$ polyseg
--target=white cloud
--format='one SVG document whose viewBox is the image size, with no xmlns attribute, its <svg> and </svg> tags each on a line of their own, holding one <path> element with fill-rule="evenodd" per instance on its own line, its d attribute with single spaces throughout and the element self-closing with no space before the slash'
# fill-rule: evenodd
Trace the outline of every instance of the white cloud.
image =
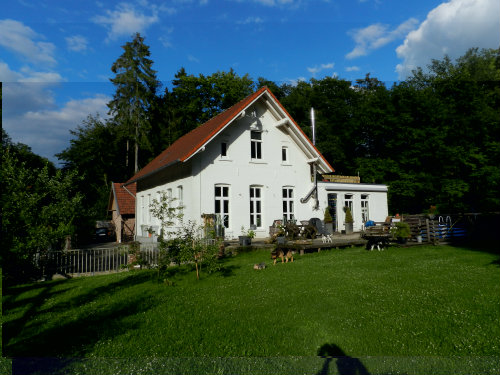
<svg viewBox="0 0 500 375">
<path fill-rule="evenodd" d="M 308 67 L 307 69 L 313 76 L 318 73 L 324 70 L 331 69 L 335 68 L 334 67 L 334 63 L 329 63 L 325 64 L 317 65 L 313 67 Z"/>
<path fill-rule="evenodd" d="M 401 79 L 407 77 L 413 69 L 420 67 L 424 68 L 434 59 L 442 59 L 446 53 L 451 58 L 457 58 L 464 54 L 471 47 L 488 48 L 498 48 L 500 41 L 500 2 L 496 0 L 452 0 L 438 6 L 429 13 L 426 19 L 418 28 L 407 35 L 404 43 L 396 49 L 397 55 L 404 61 L 395 68 Z"/>
<path fill-rule="evenodd" d="M 108 30 L 108 34 L 107 41 L 115 40 L 122 36 L 130 36 L 137 32 L 144 32 L 149 27 L 159 21 L 158 8 L 155 6 L 150 7 L 151 15 L 147 15 L 136 9 L 133 5 L 126 3 L 121 3 L 113 10 L 106 10 L 106 16 L 97 16 L 93 18 L 94 22 L 107 28 Z"/>
<path fill-rule="evenodd" d="M 84 36 L 78 35 L 74 35 L 76 36 L 66 37 L 65 40 L 66 40 L 67 46 L 70 51 L 79 52 L 85 52 L 88 48 L 88 40 Z"/>
<path fill-rule="evenodd" d="M 52 109 L 43 109 L 40 107 L 10 116 L 4 118 L 3 125 L 9 135 L 16 142 L 21 142 L 29 145 L 36 154 L 46 157 L 50 160 L 57 162 L 57 159 L 53 156 L 69 146 L 69 141 L 71 137 L 70 130 L 81 124 L 84 119 L 90 114 L 94 114 L 98 113 L 105 116 L 107 112 L 107 104 L 111 98 L 104 95 L 97 94 L 92 97 L 79 100 L 70 100 L 61 107 L 56 109 L 52 102 Z M 4 95 L 4 105 L 9 106 L 13 98 L 9 95 Z M 10 87 L 9 91 L 15 91 L 16 87 Z"/>
<path fill-rule="evenodd" d="M 345 69 L 347 72 L 360 71 L 360 67 L 356 66 L 351 66 L 349 67 L 348 67 Z"/>
<path fill-rule="evenodd" d="M 367 55 L 372 51 L 380 48 L 392 42 L 405 36 L 410 30 L 414 29 L 418 22 L 415 18 L 411 18 L 398 26 L 393 30 L 389 30 L 389 26 L 378 23 L 371 25 L 361 29 L 352 30 L 349 33 L 354 40 L 356 44 L 353 50 L 346 55 L 346 58 L 351 59 Z"/>
<path fill-rule="evenodd" d="M 55 46 L 54 44 L 43 41 L 43 36 L 42 36 L 29 27 L 18 21 L 8 19 L 4 20 L 0 20 L 0 46 L 12 51 L 26 59 L 31 63 L 46 63 L 52 65 L 56 63 L 56 59 L 54 58 Z"/>
<path fill-rule="evenodd" d="M 262 18 L 258 17 L 254 17 L 250 16 L 245 19 L 246 20 L 240 21 L 238 21 L 237 24 L 245 24 L 243 25 L 250 24 L 261 24 L 264 22 Z"/>
</svg>

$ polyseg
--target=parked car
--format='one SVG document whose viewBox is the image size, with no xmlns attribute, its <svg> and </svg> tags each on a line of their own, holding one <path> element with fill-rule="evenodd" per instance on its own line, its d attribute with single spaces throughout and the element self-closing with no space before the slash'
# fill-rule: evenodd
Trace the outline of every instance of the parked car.
<svg viewBox="0 0 500 375">
<path fill-rule="evenodd" d="M 104 228 L 96 228 L 94 236 L 94 239 L 98 242 L 112 241 L 115 240 L 115 234 L 113 230 L 112 229 L 103 227 Z"/>
</svg>

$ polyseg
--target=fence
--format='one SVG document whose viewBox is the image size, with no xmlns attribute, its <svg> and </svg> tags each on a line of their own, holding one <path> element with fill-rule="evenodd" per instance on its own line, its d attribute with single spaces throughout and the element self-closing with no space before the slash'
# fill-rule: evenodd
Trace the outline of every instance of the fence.
<svg viewBox="0 0 500 375">
<path fill-rule="evenodd" d="M 49 251 L 43 255 L 37 254 L 36 259 L 36 263 L 42 267 L 42 271 L 44 275 L 62 274 L 65 275 L 93 275 L 97 273 L 110 272 L 117 272 L 126 268 L 130 261 L 129 256 L 129 246 L 122 246 L 113 248 L 102 248 L 82 249 L 59 251 Z M 153 244 L 141 245 L 140 249 L 142 257 L 150 264 L 154 265 L 158 264 L 158 250 Z"/>
<path fill-rule="evenodd" d="M 121 246 L 112 248 L 102 248 L 82 249 L 59 251 L 49 251 L 43 255 L 37 254 L 35 258 L 35 263 L 41 267 L 44 276 L 58 274 L 74 276 L 87 275 L 95 275 L 96 273 L 117 272 L 125 269 L 133 260 L 131 255 L 129 246 Z M 156 244 L 140 244 L 141 259 L 151 267 L 157 266 L 159 261 L 159 250 Z M 215 245 L 217 240 L 211 239 L 201 239 L 200 241 L 205 245 Z"/>
<path fill-rule="evenodd" d="M 420 238 L 422 242 L 437 242 L 466 239 L 470 234 L 472 229 L 476 224 L 476 216 L 472 215 L 442 215 L 431 218 L 421 215 L 408 215 L 404 217 L 404 221 L 410 225 L 411 235 L 411 239 L 416 241 Z"/>
</svg>

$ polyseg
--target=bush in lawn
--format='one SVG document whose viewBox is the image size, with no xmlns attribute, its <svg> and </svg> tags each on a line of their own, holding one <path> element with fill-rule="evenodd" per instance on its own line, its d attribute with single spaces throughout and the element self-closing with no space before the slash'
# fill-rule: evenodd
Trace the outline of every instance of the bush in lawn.
<svg viewBox="0 0 500 375">
<path fill-rule="evenodd" d="M 150 206 L 152 215 L 161 221 L 161 227 L 159 239 L 160 244 L 159 247 L 158 276 L 169 267 L 171 263 L 179 264 L 183 262 L 194 263 L 196 270 L 197 279 L 199 279 L 199 274 L 202 264 L 206 267 L 209 272 L 218 269 L 218 253 L 219 247 L 214 244 L 209 244 L 202 239 L 203 228 L 190 220 L 184 224 L 182 211 L 183 207 L 175 204 L 175 198 L 171 198 L 165 192 L 161 192 L 159 199 L 154 199 Z"/>
</svg>

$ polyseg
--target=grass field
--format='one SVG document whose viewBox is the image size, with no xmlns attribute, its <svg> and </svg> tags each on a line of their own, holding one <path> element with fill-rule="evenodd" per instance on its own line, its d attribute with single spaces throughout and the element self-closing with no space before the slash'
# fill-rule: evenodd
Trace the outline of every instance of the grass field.
<svg viewBox="0 0 500 375">
<path fill-rule="evenodd" d="M 17 286 L 3 290 L 3 356 L 15 358 L 13 366 L 32 373 L 46 365 L 55 373 L 136 373 L 267 373 L 393 374 L 463 373 L 500 373 L 500 266 L 498 254 L 448 246 L 422 246 L 407 248 L 390 248 L 383 252 L 368 252 L 360 248 L 325 251 L 296 257 L 293 263 L 272 265 L 268 251 L 254 251 L 226 259 L 220 272 L 210 275 L 203 273 L 199 282 L 190 267 L 172 268 L 167 282 L 157 279 L 155 271 L 138 271 Z M 253 265 L 264 261 L 269 265 L 263 270 L 253 270 Z"/>
</svg>

